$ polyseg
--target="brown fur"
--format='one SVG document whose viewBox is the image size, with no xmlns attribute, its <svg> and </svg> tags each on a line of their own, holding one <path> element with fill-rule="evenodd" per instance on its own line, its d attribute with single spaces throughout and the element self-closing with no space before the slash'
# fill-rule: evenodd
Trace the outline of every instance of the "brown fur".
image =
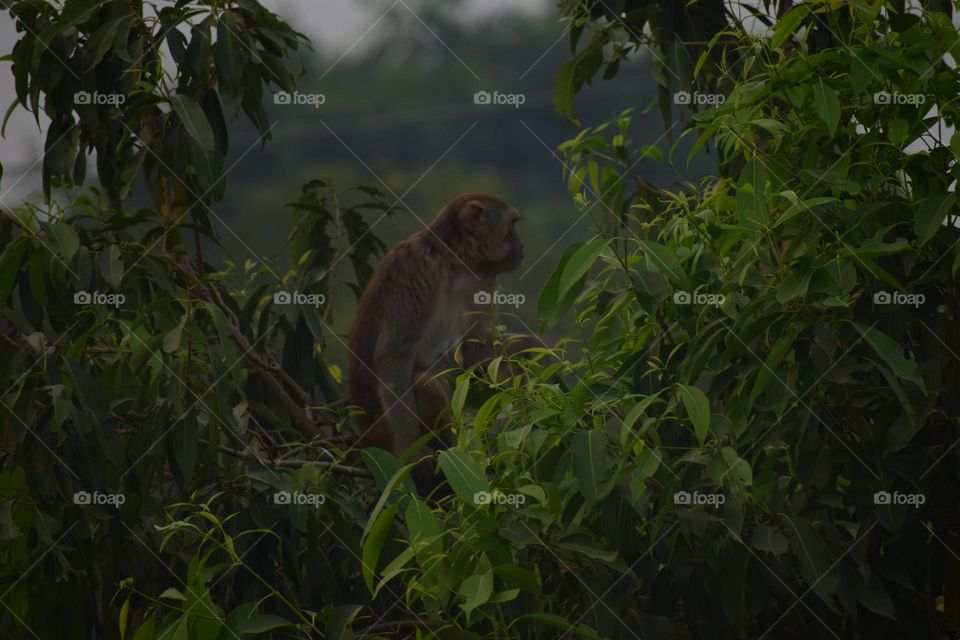
<svg viewBox="0 0 960 640">
<path fill-rule="evenodd" d="M 453 355 L 459 343 L 481 333 L 472 327 L 478 321 L 465 315 L 477 290 L 493 291 L 495 275 L 516 269 L 523 259 L 523 246 L 512 227 L 520 214 L 503 200 L 483 193 L 467 193 L 453 200 L 440 211 L 430 226 L 399 243 L 387 253 L 362 294 L 349 336 L 348 385 L 350 401 L 363 410 L 355 419 L 364 445 L 380 447 L 399 455 L 424 433 L 434 430 L 437 417 L 449 403 L 449 386 L 443 379 L 432 379 L 437 373 L 455 365 Z"/>
</svg>

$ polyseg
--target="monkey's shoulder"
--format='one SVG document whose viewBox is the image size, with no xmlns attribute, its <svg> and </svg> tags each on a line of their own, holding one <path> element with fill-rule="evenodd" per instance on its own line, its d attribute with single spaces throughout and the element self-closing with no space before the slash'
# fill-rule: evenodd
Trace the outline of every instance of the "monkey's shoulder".
<svg viewBox="0 0 960 640">
<path fill-rule="evenodd" d="M 416 235 L 395 245 L 382 259 L 377 269 L 376 274 L 378 280 L 395 284 L 400 284 L 414 280 L 418 283 L 439 285 L 444 275 L 452 270 L 456 270 L 456 265 L 450 265 L 449 256 L 444 256 L 432 247 L 420 241 Z"/>
</svg>

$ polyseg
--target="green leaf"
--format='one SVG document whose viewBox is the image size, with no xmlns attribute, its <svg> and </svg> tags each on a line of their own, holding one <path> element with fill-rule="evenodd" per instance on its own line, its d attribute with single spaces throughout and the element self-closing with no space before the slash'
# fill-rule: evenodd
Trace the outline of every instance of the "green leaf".
<svg viewBox="0 0 960 640">
<path fill-rule="evenodd" d="M 48 305 L 52 297 L 57 295 L 50 283 L 49 277 L 51 273 L 53 260 L 58 259 L 44 247 L 38 247 L 30 253 L 27 267 L 29 287 L 29 293 L 35 301 L 42 305 Z"/>
<path fill-rule="evenodd" d="M 616 560 L 618 553 L 617 549 L 610 549 L 603 546 L 600 542 L 590 535 L 578 533 L 565 536 L 556 542 L 556 547 L 564 549 L 585 556 L 585 557 L 610 563 Z"/>
<path fill-rule="evenodd" d="M 131 15 L 123 15 L 99 26 L 87 42 L 86 49 L 90 57 L 89 66 L 91 68 L 97 65 L 111 48 L 113 44 L 118 30 L 121 25 L 127 22 L 132 22 L 135 18 Z"/>
<path fill-rule="evenodd" d="M 57 253 L 61 255 L 65 263 L 69 264 L 80 245 L 79 237 L 72 227 L 63 223 L 55 222 L 45 224 L 48 239 L 51 246 Z"/>
<path fill-rule="evenodd" d="M 396 485 L 404 479 L 408 479 L 409 471 L 417 464 L 414 462 L 399 468 L 394 475 L 390 478 L 373 508 L 370 512 L 367 522 L 361 535 L 361 542 L 365 541 L 378 521 L 381 512 L 389 502 L 393 506 L 399 505 L 399 501 L 393 490 Z"/>
<path fill-rule="evenodd" d="M 415 550 L 418 561 L 422 567 L 434 557 L 443 552 L 443 540 L 439 523 L 436 517 L 427 504 L 415 497 L 411 497 L 407 505 L 405 516 L 411 547 Z"/>
<path fill-rule="evenodd" d="M 798 214 L 826 204 L 839 201 L 835 198 L 831 197 L 817 197 L 795 202 L 776 219 L 771 228 L 776 228 L 788 221 Z"/>
<path fill-rule="evenodd" d="M 866 608 L 878 614 L 893 620 L 897 620 L 897 610 L 890 597 L 884 584 L 882 579 L 875 573 L 873 573 L 864 589 L 858 596 L 858 601 L 862 603 Z"/>
<path fill-rule="evenodd" d="M 583 278 L 608 246 L 610 241 L 597 237 L 589 241 L 575 252 L 565 264 L 558 285 L 558 298 L 563 299 Z"/>
<path fill-rule="evenodd" d="M 559 294 L 560 281 L 565 267 L 569 260 L 585 245 L 582 243 L 574 243 L 567 247 L 550 277 L 542 290 L 538 300 L 538 313 L 540 320 L 541 328 L 545 330 L 554 324 L 559 318 L 574 302 L 575 295 L 569 295 L 562 299 Z M 571 289 L 572 292 L 577 293 L 577 289 Z"/>
<path fill-rule="evenodd" d="M 646 443 L 638 454 L 634 462 L 636 469 L 635 475 L 631 478 L 631 482 L 642 482 L 647 478 L 653 476 L 660 466 L 662 458 L 657 452 L 653 445 Z"/>
<path fill-rule="evenodd" d="M 381 577 L 373 592 L 374 598 L 392 580 L 401 573 L 409 570 L 408 564 L 415 558 L 415 550 L 410 547 L 406 547 L 392 560 L 381 570 Z M 438 566 L 438 562 L 432 562 L 428 568 L 433 568 Z"/>
<path fill-rule="evenodd" d="M 750 393 L 748 409 L 765 389 L 771 377 L 775 375 L 777 369 L 799 333 L 805 327 L 804 323 L 795 323 L 790 325 L 784 335 L 775 342 L 757 375 Z"/>
<path fill-rule="evenodd" d="M 172 107 L 189 135 L 205 153 L 210 154 L 214 151 L 215 139 L 213 130 L 200 105 L 192 98 L 184 94 L 173 94 L 170 99 Z"/>
<path fill-rule="evenodd" d="M 709 428 L 710 418 L 710 404 L 704 392 L 698 388 L 693 386 L 681 384 L 676 384 L 685 409 L 689 418 L 693 424 L 696 435 L 701 446 L 703 445 Z"/>
<path fill-rule="evenodd" d="M 128 596 L 125 600 L 121 608 L 119 615 L 118 623 L 121 640 L 125 638 L 128 622 L 130 602 L 131 596 Z"/>
<path fill-rule="evenodd" d="M 662 244 L 646 240 L 639 240 L 640 244 L 646 257 L 648 268 L 663 275 L 676 286 L 683 287 L 685 280 L 685 273 L 674 252 L 668 247 Z"/>
<path fill-rule="evenodd" d="M 735 199 L 735 206 L 739 223 L 743 228 L 755 231 L 760 228 L 766 227 L 769 223 L 768 192 L 768 173 L 766 163 L 760 158 L 754 157 L 747 162 L 739 174 Z"/>
<path fill-rule="evenodd" d="M 925 386 L 922 379 L 916 373 L 917 363 L 905 358 L 903 349 L 900 344 L 895 341 L 879 329 L 866 326 L 852 321 L 847 321 L 854 326 L 864 339 L 889 367 L 896 376 L 912 382 L 925 391 Z"/>
<path fill-rule="evenodd" d="M 751 540 L 751 544 L 755 549 L 769 553 L 777 557 L 787 552 L 789 545 L 787 539 L 782 534 L 778 528 L 771 526 L 763 526 L 757 528 L 754 532 Z"/>
<path fill-rule="evenodd" d="M 76 25 L 84 23 L 96 9 L 103 4 L 103 0 L 67 0 L 62 11 L 53 23 L 41 33 L 38 39 L 42 50 L 48 49 L 53 40 L 67 29 Z"/>
<path fill-rule="evenodd" d="M 457 496 L 469 504 L 475 504 L 475 495 L 483 492 L 490 493 L 490 487 L 487 477 L 474 459 L 468 453 L 454 449 L 439 452 L 438 463 L 449 484 Z"/>
<path fill-rule="evenodd" d="M 359 451 L 366 467 L 373 473 L 375 481 L 379 489 L 384 490 L 388 484 L 399 472 L 401 467 L 394 455 L 387 451 L 376 447 L 365 447 Z M 416 493 L 415 487 L 411 478 L 407 474 L 402 481 L 406 489 L 412 493 Z"/>
<path fill-rule="evenodd" d="M 488 398 L 476 413 L 473 420 L 473 427 L 476 432 L 483 432 L 493 420 L 500 406 L 506 398 L 505 393 L 499 393 Z"/>
<path fill-rule="evenodd" d="M 729 447 L 722 447 L 720 453 L 726 468 L 724 475 L 730 478 L 732 483 L 741 487 L 747 487 L 753 485 L 753 472 L 752 468 L 748 462 L 739 456 L 735 449 Z"/>
<path fill-rule="evenodd" d="M 199 425 L 195 413 L 191 411 L 175 424 L 171 428 L 168 435 L 168 443 L 171 466 L 174 475 L 181 486 L 187 485 L 195 467 L 199 452 Z"/>
<path fill-rule="evenodd" d="M 826 545 L 814 528 L 808 521 L 798 516 L 784 515 L 787 531 L 790 538 L 793 554 L 798 558 L 801 575 L 810 588 L 826 603 L 833 609 L 833 601 L 832 594 L 837 591 L 839 581 L 836 573 L 831 573 L 832 563 Z"/>
<path fill-rule="evenodd" d="M 835 90 L 825 83 L 821 78 L 814 87 L 814 91 L 816 106 L 816 112 L 827 125 L 831 136 L 834 136 L 840 120 L 841 110 L 840 100 Z"/>
<path fill-rule="evenodd" d="M 216 64 L 218 83 L 218 88 L 222 104 L 224 104 L 227 118 L 232 119 L 236 117 L 242 103 L 243 93 L 243 73 L 245 62 L 241 46 L 240 35 L 242 28 L 238 23 L 233 11 L 227 10 L 222 13 L 217 22 L 217 41 L 214 46 L 214 56 Z"/>
<path fill-rule="evenodd" d="M 361 554 L 362 574 L 363 580 L 369 591 L 373 593 L 373 581 L 374 573 L 387 537 L 391 529 L 400 503 L 394 503 L 380 513 L 363 542 Z"/>
<path fill-rule="evenodd" d="M 226 616 L 225 621 L 228 628 L 235 631 L 238 623 L 251 617 L 258 606 L 259 603 L 255 601 L 249 601 L 238 605 Z"/>
<path fill-rule="evenodd" d="M 107 248 L 103 250 L 100 256 L 100 271 L 103 278 L 115 289 L 119 288 L 124 271 L 124 265 L 120 248 L 116 245 L 111 244 Z"/>
<path fill-rule="evenodd" d="M 0 307 L 5 307 L 8 299 L 16 284 L 17 278 L 21 265 L 23 256 L 29 241 L 25 238 L 21 238 L 8 245 L 0 256 Z"/>
<path fill-rule="evenodd" d="M 933 238 L 936 233 L 942 226 L 945 218 L 956 202 L 956 197 L 954 193 L 948 194 L 937 194 L 929 196 L 921 201 L 918 205 L 913 227 L 915 233 L 918 239 L 918 246 L 922 247 Z"/>
<path fill-rule="evenodd" d="M 655 402 L 662 401 L 659 397 L 659 391 L 647 396 L 633 406 L 624 418 L 623 423 L 623 428 L 628 431 L 632 428 L 634 424 L 637 420 L 649 406 Z"/>
<path fill-rule="evenodd" d="M 188 315 L 186 314 L 181 317 L 180 322 L 171 330 L 167 332 L 164 336 L 162 344 L 162 348 L 165 353 L 175 353 L 180 347 L 182 333 L 185 326 Z"/>
<path fill-rule="evenodd" d="M 647 488 L 646 479 L 654 475 L 659 468 L 662 458 L 653 445 L 645 442 L 642 450 L 638 453 L 634 462 L 635 470 L 629 477 L 629 487 L 632 500 L 637 500 L 640 496 Z"/>
<path fill-rule="evenodd" d="M 666 299 L 669 294 L 669 286 L 667 280 L 659 273 L 654 271 L 640 270 L 631 270 L 628 274 L 634 289 L 642 298 L 648 298 L 656 304 Z"/>
<path fill-rule="evenodd" d="M 776 300 L 782 304 L 785 304 L 792 299 L 805 296 L 811 279 L 811 272 L 796 271 L 787 276 L 781 283 L 776 293 Z"/>
<path fill-rule="evenodd" d="M 177 589 L 173 587 L 169 587 L 159 595 L 160 598 L 177 599 L 175 600 L 185 601 L 186 597 Z"/>
<path fill-rule="evenodd" d="M 536 628 L 541 628 L 545 626 L 550 626 L 565 631 L 559 638 L 571 633 L 587 640 L 601 640 L 601 636 L 592 629 L 583 624 L 574 625 L 561 616 L 553 614 L 533 613 L 520 616 L 519 620 L 532 620 L 537 623 Z"/>
<path fill-rule="evenodd" d="M 324 628 L 324 638 L 328 640 L 353 640 L 354 636 L 353 632 L 350 626 L 355 617 L 362 609 L 361 605 L 350 604 L 338 606 L 334 611 Z"/>
<path fill-rule="evenodd" d="M 84 366 L 68 357 L 65 361 L 67 370 L 71 378 L 75 396 L 83 408 L 89 409 L 98 420 L 108 419 L 109 413 L 109 403 L 102 386 L 94 375 L 90 374 Z"/>
<path fill-rule="evenodd" d="M 538 571 L 523 568 L 515 564 L 511 563 L 509 564 L 503 564 L 493 567 L 494 574 L 503 580 L 506 585 L 517 587 L 529 594 L 540 595 L 542 590 Z"/>
<path fill-rule="evenodd" d="M 771 48 L 778 48 L 785 42 L 787 38 L 795 32 L 800 24 L 810 11 L 809 6 L 805 5 L 795 6 L 789 11 L 777 22 L 776 27 L 770 41 Z"/>
<path fill-rule="evenodd" d="M 873 61 L 867 59 L 866 50 L 862 47 L 853 47 L 850 51 L 852 57 L 850 74 L 851 82 L 851 91 L 853 96 L 860 96 L 868 85 L 875 79 L 880 77 L 880 73 L 872 67 Z"/>
<path fill-rule="evenodd" d="M 488 600 L 489 603 L 499 603 L 512 601 L 518 597 L 521 589 L 511 589 L 493 594 Z"/>
<path fill-rule="evenodd" d="M 910 250 L 910 243 L 903 239 L 888 243 L 883 242 L 880 238 L 874 237 L 865 241 L 856 248 L 850 248 L 844 252 L 844 256 L 850 255 L 859 258 L 866 258 L 890 255 Z"/>
<path fill-rule="evenodd" d="M 493 576 L 492 571 L 488 571 L 482 574 L 475 574 L 464 579 L 457 592 L 466 600 L 460 606 L 469 618 L 471 612 L 488 601 L 493 591 Z"/>
<path fill-rule="evenodd" d="M 607 456 L 604 437 L 601 433 L 595 430 L 579 431 L 573 438 L 572 449 L 572 471 L 581 492 L 589 501 L 600 497 L 603 473 L 607 465 Z"/>
<path fill-rule="evenodd" d="M 575 57 L 560 65 L 555 78 L 552 96 L 555 109 L 557 114 L 568 118 L 572 118 L 574 112 L 575 78 L 578 59 Z"/>
<path fill-rule="evenodd" d="M 191 619 L 186 614 L 174 619 L 164 630 L 163 629 L 156 637 L 163 640 L 189 640 L 188 621 Z"/>
<path fill-rule="evenodd" d="M 465 376 L 462 380 L 458 380 L 450 401 L 450 405 L 453 415 L 456 420 L 462 420 L 465 402 L 470 386 L 470 378 Z"/>
<path fill-rule="evenodd" d="M 133 637 L 133 640 L 154 640 L 155 622 L 155 617 L 152 615 L 147 618 L 144 621 L 137 630 Z"/>
<path fill-rule="evenodd" d="M 270 614 L 258 614 L 238 623 L 236 627 L 237 633 L 246 634 L 264 633 L 271 630 L 280 628 L 294 626 L 291 622 L 278 616 Z"/>
</svg>

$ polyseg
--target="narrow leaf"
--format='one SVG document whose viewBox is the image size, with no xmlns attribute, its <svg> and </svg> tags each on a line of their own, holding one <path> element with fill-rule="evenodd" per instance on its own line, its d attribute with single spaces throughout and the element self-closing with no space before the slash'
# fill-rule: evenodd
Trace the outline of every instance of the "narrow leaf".
<svg viewBox="0 0 960 640">
<path fill-rule="evenodd" d="M 840 120 L 841 110 L 840 101 L 837 92 L 820 79 L 814 87 L 814 91 L 817 113 L 820 117 L 827 125 L 831 136 L 835 135 Z"/>
<path fill-rule="evenodd" d="M 468 453 L 454 449 L 441 452 L 438 457 L 438 463 L 448 482 L 458 497 L 470 504 L 474 504 L 476 494 L 483 492 L 489 493 L 490 486 L 485 474 L 474 459 Z"/>
<path fill-rule="evenodd" d="M 201 107 L 192 97 L 182 94 L 173 94 L 170 99 L 172 107 L 189 135 L 205 153 L 209 154 L 213 152 L 215 143 L 214 132 Z"/>
<path fill-rule="evenodd" d="M 707 398 L 703 391 L 696 387 L 682 384 L 678 384 L 677 387 L 685 409 L 689 418 L 693 424 L 696 435 L 701 446 L 703 445 L 709 428 L 710 418 L 710 406 Z"/>
<path fill-rule="evenodd" d="M 809 13 L 809 6 L 805 5 L 795 6 L 789 11 L 777 22 L 775 30 L 770 42 L 771 48 L 778 48 L 795 32 L 802 21 Z"/>
</svg>

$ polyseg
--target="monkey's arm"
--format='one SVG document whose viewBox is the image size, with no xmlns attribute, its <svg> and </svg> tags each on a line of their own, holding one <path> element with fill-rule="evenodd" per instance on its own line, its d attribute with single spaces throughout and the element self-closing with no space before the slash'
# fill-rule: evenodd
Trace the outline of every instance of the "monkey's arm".
<svg viewBox="0 0 960 640">
<path fill-rule="evenodd" d="M 417 413 L 416 398 L 414 390 L 414 371 L 415 349 L 409 346 L 414 339 L 394 332 L 384 332 L 378 339 L 374 359 L 374 367 L 377 378 L 377 395 L 382 411 L 379 427 L 392 435 L 394 454 L 400 454 L 405 450 L 419 437 L 420 425 Z"/>
</svg>

